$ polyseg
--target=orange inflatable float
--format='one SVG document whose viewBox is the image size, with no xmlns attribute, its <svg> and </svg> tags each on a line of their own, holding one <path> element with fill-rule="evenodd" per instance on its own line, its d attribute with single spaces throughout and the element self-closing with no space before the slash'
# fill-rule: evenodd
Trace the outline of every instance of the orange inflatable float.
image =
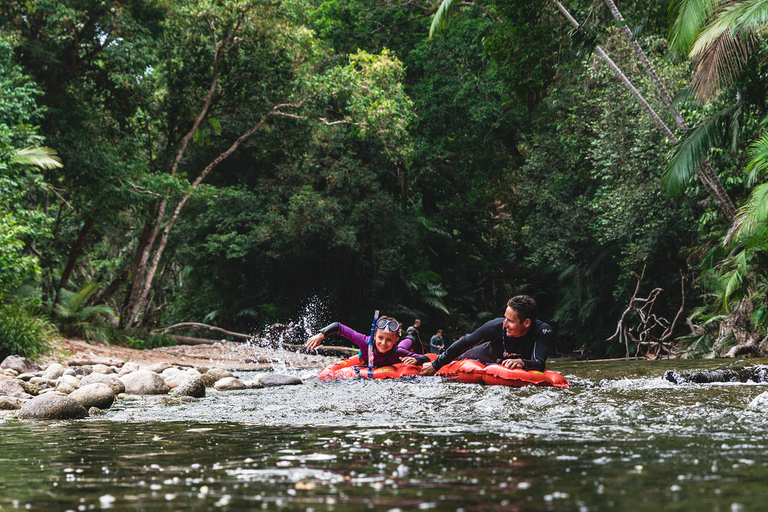
<svg viewBox="0 0 768 512">
<path fill-rule="evenodd" d="M 511 370 L 499 364 L 492 364 L 486 365 L 475 360 L 456 360 L 439 369 L 436 375 L 463 382 L 518 387 L 531 385 L 540 386 L 550 386 L 565 388 L 569 386 L 569 382 L 561 375 L 556 372 L 548 370 L 543 371 L 517 369 Z M 420 367 L 415 365 L 397 364 L 390 366 L 374 368 L 371 377 L 367 368 L 358 355 L 329 366 L 320 371 L 318 378 L 322 380 L 337 379 L 344 379 L 357 377 L 381 379 L 411 377 L 419 375 Z M 427 354 L 433 361 L 436 354 Z"/>
</svg>

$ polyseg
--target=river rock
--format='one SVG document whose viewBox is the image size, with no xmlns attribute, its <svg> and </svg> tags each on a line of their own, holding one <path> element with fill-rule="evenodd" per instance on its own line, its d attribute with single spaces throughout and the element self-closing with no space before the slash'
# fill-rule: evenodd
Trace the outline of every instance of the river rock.
<svg viewBox="0 0 768 512">
<path fill-rule="evenodd" d="M 221 380 L 221 379 L 230 377 L 230 378 L 235 376 L 229 371 L 224 369 L 218 368 L 213 368 L 201 375 L 207 387 L 211 387 L 215 385 L 217 381 Z"/>
<path fill-rule="evenodd" d="M 0 375 L 4 375 L 8 377 L 14 378 L 18 376 L 19 372 L 10 368 L 0 368 Z"/>
<path fill-rule="evenodd" d="M 21 384 L 22 381 L 15 379 L 10 379 L 6 380 L 0 381 L 0 395 L 11 395 L 15 393 L 26 393 L 25 389 Z"/>
<path fill-rule="evenodd" d="M 15 370 L 20 374 L 41 371 L 42 369 L 39 365 L 25 358 L 15 355 L 9 355 L 0 364 L 0 368 L 7 368 Z"/>
<path fill-rule="evenodd" d="M 138 364 L 131 362 L 126 362 L 122 367 L 119 373 L 118 374 L 119 378 L 125 375 L 139 370 L 140 368 Z"/>
<path fill-rule="evenodd" d="M 107 409 L 111 407 L 115 399 L 116 394 L 111 386 L 103 383 L 93 383 L 80 387 L 68 396 L 78 401 L 86 410 L 92 407 L 96 407 L 100 409 Z"/>
<path fill-rule="evenodd" d="M 272 387 L 303 384 L 300 378 L 291 375 L 281 374 L 266 374 L 255 379 L 264 387 Z"/>
<path fill-rule="evenodd" d="M 96 364 L 91 367 L 91 373 L 104 374 L 114 374 L 115 372 L 111 367 L 104 364 Z"/>
<path fill-rule="evenodd" d="M 66 369 L 67 368 L 58 363 L 52 363 L 47 367 L 43 373 L 42 378 L 54 381 L 63 375 Z"/>
<path fill-rule="evenodd" d="M 100 383 L 108 385 L 111 387 L 115 395 L 126 392 L 126 387 L 123 381 L 114 374 L 107 374 L 93 373 L 86 376 L 81 379 L 77 387 L 83 387 L 95 383 Z"/>
<path fill-rule="evenodd" d="M 69 395 L 77 389 L 77 385 L 75 385 L 67 381 L 61 381 L 61 380 L 56 383 L 55 391 L 65 395 Z"/>
<path fill-rule="evenodd" d="M 87 415 L 87 410 L 76 400 L 68 396 L 63 396 L 56 393 L 52 392 L 34 398 L 23 404 L 17 415 L 20 419 L 73 419 L 82 418 Z"/>
<path fill-rule="evenodd" d="M 226 391 L 239 390 L 246 389 L 246 387 L 240 380 L 235 377 L 225 377 L 216 381 L 214 385 L 215 389 L 219 391 Z"/>
<path fill-rule="evenodd" d="M 169 386 L 169 387 L 174 388 L 180 385 L 190 377 L 194 377 L 201 378 L 200 373 L 193 369 L 189 369 L 184 371 L 176 369 L 175 368 L 176 372 L 172 372 L 173 368 L 165 371 L 161 375 Z"/>
<path fill-rule="evenodd" d="M 16 410 L 20 408 L 27 401 L 20 398 L 8 396 L 0 396 L 0 410 Z"/>
<path fill-rule="evenodd" d="M 171 393 L 175 396 L 187 396 L 197 398 L 204 398 L 206 393 L 205 389 L 206 387 L 201 376 L 188 375 L 185 380 L 173 389 Z"/>
<path fill-rule="evenodd" d="M 172 367 L 169 363 L 163 361 L 163 362 L 156 363 L 151 365 L 145 366 L 141 368 L 142 370 L 149 371 L 160 374 L 165 370 Z"/>
<path fill-rule="evenodd" d="M 241 380 L 241 381 L 247 389 L 254 389 L 263 388 L 264 386 L 260 383 L 258 379 L 250 379 L 248 380 Z"/>
<path fill-rule="evenodd" d="M 139 370 L 123 376 L 119 378 L 125 386 L 125 393 L 133 395 L 152 395 L 167 394 L 170 389 L 158 373 L 146 370 Z"/>
</svg>

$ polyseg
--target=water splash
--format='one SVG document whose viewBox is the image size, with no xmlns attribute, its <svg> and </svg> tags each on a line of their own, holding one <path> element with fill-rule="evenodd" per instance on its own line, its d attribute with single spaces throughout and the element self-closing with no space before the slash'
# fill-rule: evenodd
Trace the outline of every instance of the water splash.
<svg viewBox="0 0 768 512">
<path fill-rule="evenodd" d="M 276 323 L 265 326 L 259 334 L 246 341 L 246 345 L 254 355 L 253 359 L 271 363 L 275 372 L 284 373 L 301 368 L 302 358 L 297 355 L 307 338 L 318 331 L 327 317 L 327 309 L 323 301 L 317 295 L 309 298 L 298 317 L 285 323 Z"/>
</svg>

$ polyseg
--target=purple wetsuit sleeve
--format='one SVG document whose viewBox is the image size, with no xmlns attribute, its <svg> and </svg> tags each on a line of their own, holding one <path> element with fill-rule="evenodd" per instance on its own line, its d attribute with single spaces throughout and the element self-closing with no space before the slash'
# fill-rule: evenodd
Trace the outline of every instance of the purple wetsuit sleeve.
<svg viewBox="0 0 768 512">
<path fill-rule="evenodd" d="M 343 337 L 351 341 L 357 345 L 360 350 L 367 349 L 367 344 L 369 336 L 359 333 L 348 327 L 342 324 L 339 324 L 338 334 Z"/>
</svg>

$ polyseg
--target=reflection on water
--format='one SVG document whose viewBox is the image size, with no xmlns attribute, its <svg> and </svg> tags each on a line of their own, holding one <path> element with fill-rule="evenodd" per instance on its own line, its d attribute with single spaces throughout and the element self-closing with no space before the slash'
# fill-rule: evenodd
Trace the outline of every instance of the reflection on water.
<svg viewBox="0 0 768 512">
<path fill-rule="evenodd" d="M 552 365 L 574 383 L 569 389 L 489 387 L 451 382 L 434 377 L 402 382 L 372 381 L 320 382 L 313 378 L 314 371 L 302 371 L 305 385 L 222 393 L 209 390 L 209 396 L 193 403 L 170 406 L 152 405 L 139 401 L 121 401 L 102 417 L 66 422 L 23 422 L 13 419 L 0 422 L 0 510 L 334 510 L 511 510 L 522 511 L 667 510 L 762 511 L 768 492 L 763 482 L 768 462 L 768 386 L 762 383 L 674 384 L 661 378 L 666 369 L 721 368 L 733 364 L 720 361 L 575 363 Z"/>
</svg>

